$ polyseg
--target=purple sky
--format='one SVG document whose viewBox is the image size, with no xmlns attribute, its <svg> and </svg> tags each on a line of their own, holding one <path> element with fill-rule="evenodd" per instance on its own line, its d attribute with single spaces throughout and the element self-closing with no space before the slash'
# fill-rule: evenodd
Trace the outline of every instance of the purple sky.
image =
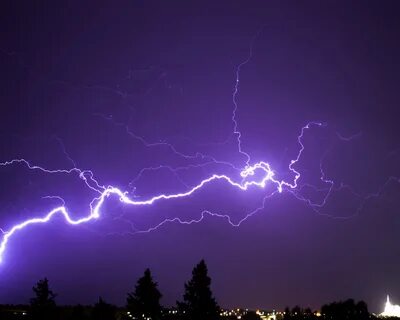
<svg viewBox="0 0 400 320">
<path fill-rule="evenodd" d="M 49 169 L 78 167 L 92 171 L 102 185 L 119 187 L 135 200 L 147 199 L 159 194 L 184 192 L 213 174 L 224 174 L 239 182 L 238 172 L 226 163 L 242 169 L 246 159 L 239 151 L 232 120 L 233 96 L 237 67 L 249 57 L 249 48 L 254 38 L 251 59 L 241 67 L 236 116 L 243 150 L 251 156 L 251 164 L 261 161 L 270 163 L 278 178 L 292 181 L 294 177 L 287 167 L 299 152 L 298 136 L 302 127 L 311 121 L 320 121 L 327 126 L 306 129 L 303 139 L 305 150 L 296 168 L 302 175 L 295 190 L 286 190 L 265 201 L 263 208 L 236 228 L 224 218 L 206 216 L 201 223 L 182 225 L 176 222 L 167 223 L 153 232 L 131 235 L 136 230 L 148 230 L 166 219 L 199 220 L 204 210 L 227 215 L 234 224 L 262 205 L 263 198 L 275 190 L 272 186 L 241 191 L 222 181 L 211 183 L 189 197 L 159 202 L 146 207 L 122 205 L 114 196 L 106 200 L 100 219 L 80 226 L 70 226 L 59 216 L 49 223 L 26 228 L 10 240 L 0 268 L 0 303 L 26 303 L 31 295 L 31 287 L 39 278 L 48 277 L 60 303 L 93 303 L 99 295 L 116 304 L 124 304 L 126 295 L 146 267 L 151 268 L 164 296 L 162 303 L 170 305 L 180 298 L 193 265 L 203 258 L 208 262 L 217 301 L 224 307 L 279 308 L 296 304 L 317 308 L 323 303 L 346 298 L 364 299 L 374 311 L 380 311 L 388 293 L 394 302 L 400 302 L 399 201 L 399 183 L 387 179 L 399 176 L 400 145 L 398 119 L 400 67 L 398 2 L 344 1 L 275 2 L 255 1 L 133 1 L 46 1 L 41 3 L 2 1 L 0 9 L 0 164 L 19 157 Z M 91 199 L 96 196 L 76 174 L 46 174 L 19 164 L 0 166 L 0 227 L 5 230 L 26 219 L 42 216 L 62 202 L 45 196 L 61 196 L 73 218 L 87 216 Z M 320 181 L 320 164 L 327 179 L 334 180 L 334 189 L 323 208 L 312 207 L 297 197 L 320 203 L 329 184 Z M 161 166 L 184 168 L 173 173 L 168 168 L 146 171 L 136 180 L 142 168 Z M 206 154 L 209 158 L 185 158 L 172 151 L 166 142 L 184 155 Z M 194 167 L 210 161 L 211 157 L 223 162 Z M 143 141 L 163 144 L 146 146 Z"/>
</svg>

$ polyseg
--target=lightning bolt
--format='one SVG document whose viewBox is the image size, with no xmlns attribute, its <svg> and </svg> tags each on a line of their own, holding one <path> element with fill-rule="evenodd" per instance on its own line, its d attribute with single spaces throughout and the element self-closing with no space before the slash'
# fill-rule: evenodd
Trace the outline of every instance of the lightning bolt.
<svg viewBox="0 0 400 320">
<path fill-rule="evenodd" d="M 299 200 L 304 202 L 316 212 L 326 204 L 328 198 L 335 189 L 334 181 L 330 179 L 324 171 L 323 160 L 327 153 L 325 153 L 320 162 L 320 179 L 325 187 L 320 189 L 308 184 L 299 185 L 301 174 L 296 165 L 300 160 L 305 149 L 303 139 L 307 129 L 327 127 L 323 122 L 310 122 L 301 128 L 297 140 L 299 147 L 297 154 L 288 164 L 288 170 L 291 174 L 292 178 L 288 180 L 278 178 L 276 173 L 269 162 L 263 161 L 252 163 L 249 153 L 244 151 L 242 141 L 242 134 L 239 128 L 237 119 L 239 86 L 240 82 L 240 71 L 251 59 L 253 55 L 253 46 L 261 30 L 252 39 L 247 58 L 239 64 L 235 70 L 235 82 L 233 87 L 232 98 L 233 107 L 231 120 L 233 125 L 232 135 L 236 138 L 238 153 L 245 158 L 245 167 L 239 168 L 230 163 L 199 152 L 192 154 L 185 154 L 169 142 L 150 142 L 133 132 L 127 124 L 116 122 L 112 117 L 108 117 L 101 114 L 95 114 L 123 129 L 133 139 L 138 141 L 148 148 L 166 148 L 175 155 L 186 160 L 200 160 L 200 163 L 177 167 L 163 164 L 155 167 L 143 168 L 131 182 L 132 185 L 147 171 L 155 171 L 163 169 L 171 171 L 184 187 L 185 191 L 174 193 L 163 193 L 144 199 L 129 196 L 129 193 L 115 186 L 106 186 L 101 184 L 91 170 L 84 170 L 77 167 L 75 162 L 68 154 L 62 140 L 56 137 L 64 153 L 73 167 L 69 169 L 48 169 L 42 166 L 32 164 L 26 159 L 14 159 L 0 163 L 0 167 L 23 165 L 29 169 L 52 175 L 75 175 L 82 180 L 86 187 L 97 195 L 89 202 L 89 211 L 83 218 L 73 219 L 66 206 L 63 199 L 57 196 L 48 196 L 48 198 L 57 198 L 63 203 L 43 216 L 25 220 L 13 226 L 7 230 L 0 229 L 3 236 L 0 243 L 0 262 L 3 261 L 10 242 L 21 230 L 35 225 L 48 223 L 53 217 L 58 215 L 63 217 L 66 223 L 77 226 L 98 219 L 104 214 L 103 209 L 107 199 L 114 197 L 127 206 L 150 206 L 160 202 L 189 197 L 211 184 L 220 181 L 241 191 L 245 192 L 251 189 L 265 189 L 267 185 L 273 186 L 273 191 L 265 195 L 260 206 L 249 212 L 237 222 L 232 221 L 230 215 L 225 213 L 217 213 L 206 210 L 202 211 L 199 219 L 184 220 L 177 217 L 164 220 L 158 224 L 146 230 L 137 230 L 132 233 L 142 233 L 154 231 L 169 223 L 176 223 L 187 225 L 201 222 L 208 216 L 224 219 L 233 227 L 237 227 L 250 217 L 265 208 L 266 201 L 271 197 L 286 191 L 292 194 Z M 212 174 L 191 187 L 181 179 L 178 172 L 182 170 L 188 170 L 192 168 L 202 168 L 215 164 L 227 166 L 239 173 L 240 178 L 234 178 L 226 174 Z M 301 189 L 309 187 L 325 193 L 323 199 L 317 203 L 301 195 Z M 364 202 L 373 197 L 378 197 L 383 189 L 366 197 L 358 209 L 361 210 Z M 347 141 L 359 137 L 359 134 L 349 137 L 344 137 L 337 133 L 338 140 Z M 399 178 L 391 177 L 389 182 L 394 181 L 400 182 Z M 341 184 L 336 190 L 349 187 Z M 357 196 L 362 196 L 352 192 Z"/>
<path fill-rule="evenodd" d="M 24 164 L 31 170 L 38 170 L 50 174 L 77 174 L 84 182 L 89 189 L 99 194 L 90 203 L 90 210 L 87 216 L 74 220 L 69 213 L 64 205 L 54 208 L 43 217 L 28 219 L 14 226 L 9 230 L 3 231 L 3 237 L 0 244 L 0 263 L 3 259 L 3 256 L 10 240 L 17 232 L 31 225 L 47 223 L 56 215 L 62 215 L 66 222 L 71 225 L 77 225 L 91 221 L 99 218 L 102 214 L 101 210 L 107 198 L 114 196 L 118 197 L 119 201 L 127 205 L 138 206 L 145 206 L 152 205 L 158 201 L 184 198 L 190 196 L 207 185 L 215 181 L 221 180 L 234 187 L 243 191 L 253 188 L 265 188 L 268 183 L 275 185 L 277 193 L 281 193 L 285 187 L 294 190 L 297 186 L 297 182 L 301 175 L 293 166 L 299 161 L 304 149 L 304 145 L 302 141 L 305 131 L 313 126 L 322 126 L 322 124 L 317 122 L 312 122 L 303 127 L 298 138 L 300 148 L 296 158 L 290 161 L 289 169 L 294 175 L 293 181 L 289 182 L 275 178 L 275 173 L 268 162 L 261 161 L 250 166 L 246 166 L 240 173 L 242 179 L 239 183 L 227 175 L 213 174 L 188 190 L 180 193 L 166 194 L 160 194 L 144 200 L 137 200 L 129 198 L 127 193 L 116 187 L 112 186 L 105 187 L 98 182 L 90 170 L 82 170 L 78 168 L 66 169 L 48 169 L 35 165 L 24 159 L 17 159 L 1 163 L 0 166 L 6 166 L 18 164 Z M 229 216 L 225 215 L 220 215 L 206 211 L 202 213 L 202 220 L 205 214 L 226 218 Z M 154 228 L 148 230 L 155 229 L 168 222 L 176 221 L 183 222 L 177 218 L 170 220 L 166 220 Z M 256 173 L 260 172 L 262 176 L 258 179 L 252 179 Z M 238 225 L 254 213 L 254 211 L 245 217 Z M 234 225 L 228 218 L 228 220 L 233 226 Z"/>
</svg>

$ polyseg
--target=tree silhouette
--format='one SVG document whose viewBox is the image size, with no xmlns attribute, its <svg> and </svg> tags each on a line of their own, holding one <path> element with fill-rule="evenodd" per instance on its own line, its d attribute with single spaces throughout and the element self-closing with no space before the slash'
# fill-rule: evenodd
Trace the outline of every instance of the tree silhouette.
<svg viewBox="0 0 400 320">
<path fill-rule="evenodd" d="M 94 306 L 92 316 L 93 320 L 110 320 L 115 319 L 116 311 L 116 307 L 112 305 L 107 303 L 106 303 L 100 296 L 98 301 Z"/>
<path fill-rule="evenodd" d="M 291 317 L 291 312 L 289 308 L 290 307 L 285 307 L 284 311 L 284 315 L 283 319 L 285 320 L 289 320 Z"/>
<path fill-rule="evenodd" d="M 370 319 L 370 316 L 367 305 L 364 301 L 360 301 L 356 304 L 353 299 L 349 299 L 345 301 L 336 302 L 326 305 L 322 306 L 321 311 L 325 319 L 330 320 L 359 320 Z"/>
<path fill-rule="evenodd" d="M 127 308 L 131 315 L 136 318 L 150 318 L 153 320 L 160 319 L 161 317 L 162 308 L 160 304 L 160 300 L 162 296 L 160 292 L 157 287 L 159 285 L 153 281 L 150 270 L 146 269 L 143 276 L 138 280 L 133 293 L 128 293 L 127 302 Z"/>
<path fill-rule="evenodd" d="M 36 296 L 30 300 L 32 311 L 32 319 L 49 320 L 53 320 L 56 316 L 56 306 L 55 299 L 56 295 L 50 290 L 47 277 L 43 279 L 38 281 L 36 285 L 32 288 Z"/>
<path fill-rule="evenodd" d="M 306 308 L 304 309 L 299 306 L 296 306 L 291 309 L 287 307 L 285 308 L 284 313 L 283 320 L 315 320 L 319 318 L 314 314 L 310 308 Z"/>
<path fill-rule="evenodd" d="M 185 283 L 185 292 L 183 298 L 184 302 L 178 302 L 178 307 L 182 316 L 185 318 L 192 320 L 213 320 L 219 318 L 219 306 L 218 306 L 210 288 L 211 283 L 211 279 L 208 275 L 208 270 L 205 261 L 201 260 L 199 264 L 195 266 L 192 272 L 192 278 L 189 282 Z"/>
</svg>

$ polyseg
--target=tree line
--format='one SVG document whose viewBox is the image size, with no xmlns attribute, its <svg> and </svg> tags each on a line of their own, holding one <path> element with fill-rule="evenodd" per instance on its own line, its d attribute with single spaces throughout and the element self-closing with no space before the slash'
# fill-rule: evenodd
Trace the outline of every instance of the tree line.
<svg viewBox="0 0 400 320">
<path fill-rule="evenodd" d="M 168 309 L 163 307 L 160 302 L 162 295 L 158 288 L 158 284 L 153 279 L 150 269 L 145 270 L 143 276 L 139 278 L 133 291 L 128 293 L 127 295 L 125 308 L 121 309 L 113 305 L 108 303 L 100 296 L 98 300 L 93 307 L 82 306 L 66 307 L 58 307 L 56 303 L 56 295 L 51 289 L 47 278 L 39 280 L 33 288 L 34 296 L 30 301 L 29 306 L 3 306 L 0 310 L 0 319 L 59 320 L 128 320 L 132 319 L 151 320 L 171 319 L 194 320 L 214 320 L 219 319 L 220 309 L 211 291 L 211 279 L 208 274 L 208 267 L 203 259 L 193 268 L 192 277 L 184 286 L 185 291 L 182 300 L 177 302 L 177 309 Z"/>
<path fill-rule="evenodd" d="M 55 320 L 129 320 L 133 319 L 140 320 L 213 320 L 222 319 L 231 320 L 235 319 L 250 320 L 261 320 L 260 314 L 250 311 L 243 312 L 240 316 L 226 314 L 222 312 L 211 290 L 211 279 L 208 274 L 208 269 L 205 261 L 201 260 L 193 269 L 191 279 L 184 284 L 184 294 L 182 300 L 177 302 L 176 308 L 167 309 L 162 306 L 160 302 L 162 295 L 152 276 L 150 269 L 145 270 L 143 276 L 138 279 L 133 291 L 127 294 L 125 308 L 119 308 L 106 302 L 101 296 L 93 306 L 75 306 L 71 307 L 65 306 L 59 307 L 56 303 L 56 295 L 51 289 L 47 278 L 38 281 L 33 288 L 34 295 L 28 306 L 0 306 L 0 319 Z M 366 320 L 375 318 L 368 310 L 367 304 L 363 301 L 357 302 L 350 299 L 345 301 L 336 302 L 322 306 L 319 312 L 313 311 L 309 308 L 304 309 L 297 306 L 291 309 L 287 307 L 283 313 L 275 314 L 275 320 L 314 320 L 318 319 L 329 320 Z"/>
</svg>

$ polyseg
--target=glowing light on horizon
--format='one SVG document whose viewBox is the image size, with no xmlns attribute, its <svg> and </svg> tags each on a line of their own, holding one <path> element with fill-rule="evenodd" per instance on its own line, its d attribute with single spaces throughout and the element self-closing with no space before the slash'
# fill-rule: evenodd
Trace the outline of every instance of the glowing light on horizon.
<svg viewBox="0 0 400 320">
<path fill-rule="evenodd" d="M 395 305 L 390 302 L 390 299 L 388 294 L 387 298 L 387 302 L 386 300 L 384 311 L 380 314 L 380 316 L 385 317 L 399 317 L 400 319 L 400 305 Z"/>
</svg>

